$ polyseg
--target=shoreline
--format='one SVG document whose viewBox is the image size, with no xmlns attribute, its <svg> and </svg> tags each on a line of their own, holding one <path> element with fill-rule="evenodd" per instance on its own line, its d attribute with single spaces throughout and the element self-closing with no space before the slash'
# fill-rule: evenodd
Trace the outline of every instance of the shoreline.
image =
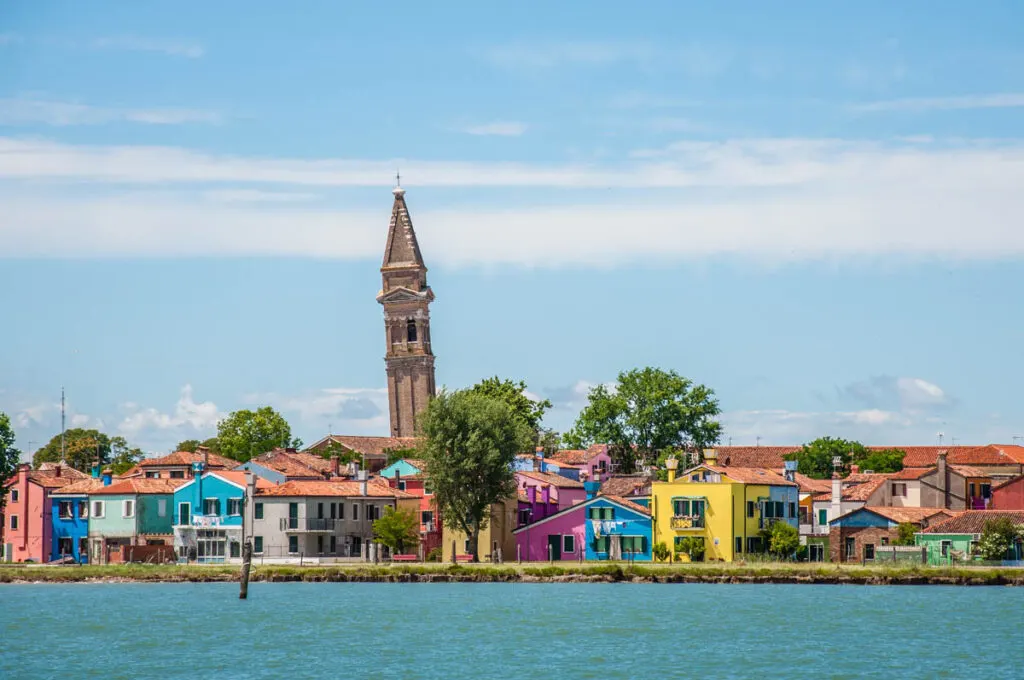
<svg viewBox="0 0 1024 680">
<path fill-rule="evenodd" d="M 657 564 L 535 565 L 503 564 L 457 565 L 432 563 L 428 564 L 303 566 L 285 565 L 253 565 L 249 582 L 388 583 L 670 583 L 884 585 L 1024 586 L 1024 568 L 998 567 L 946 567 L 878 565 L 869 566 L 824 564 L 815 566 L 779 563 L 734 565 L 669 565 Z M 124 565 L 47 567 L 43 566 L 0 566 L 0 584 L 79 583 L 188 583 L 239 582 L 239 565 Z"/>
</svg>

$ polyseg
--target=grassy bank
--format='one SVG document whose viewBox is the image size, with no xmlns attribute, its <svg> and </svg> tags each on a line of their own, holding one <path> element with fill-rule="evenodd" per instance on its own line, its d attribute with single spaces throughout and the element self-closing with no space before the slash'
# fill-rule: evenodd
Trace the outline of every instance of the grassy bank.
<svg viewBox="0 0 1024 680">
<path fill-rule="evenodd" d="M 1024 569 L 989 567 L 932 567 L 920 565 L 854 565 L 771 563 L 745 564 L 703 564 L 631 565 L 615 563 L 573 564 L 559 565 L 466 565 L 432 564 L 305 566 L 283 565 L 253 565 L 251 580 L 257 582 L 567 582 L 728 583 L 802 583 L 892 585 L 1024 585 Z M 149 582 L 203 582 L 238 581 L 239 566 L 138 565 L 48 567 L 0 566 L 0 583 L 128 581 Z"/>
</svg>

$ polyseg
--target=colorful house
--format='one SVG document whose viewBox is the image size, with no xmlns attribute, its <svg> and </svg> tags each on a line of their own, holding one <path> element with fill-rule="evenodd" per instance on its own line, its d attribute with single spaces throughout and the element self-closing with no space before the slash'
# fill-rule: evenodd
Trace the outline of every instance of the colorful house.
<svg viewBox="0 0 1024 680">
<path fill-rule="evenodd" d="M 380 474 L 393 488 L 406 493 L 419 499 L 417 514 L 420 526 L 420 544 L 424 556 L 441 547 L 443 532 L 442 519 L 434 501 L 433 490 L 428 477 L 421 471 L 425 469 L 425 464 L 418 460 L 403 459 L 382 470 Z"/>
<path fill-rule="evenodd" d="M 519 492 L 530 493 L 529 489 L 534 489 L 535 495 L 541 498 L 552 500 L 562 509 L 586 499 L 583 483 L 557 474 L 532 471 L 520 471 L 515 473 L 516 485 Z"/>
<path fill-rule="evenodd" d="M 798 485 L 771 470 L 756 468 L 719 467 L 710 461 L 717 461 L 714 450 L 705 450 L 704 455 L 706 462 L 676 475 L 677 460 L 670 459 L 667 466 L 669 482 L 652 482 L 652 514 L 654 543 L 663 543 L 676 554 L 681 554 L 688 537 L 703 540 L 705 560 L 732 562 L 749 553 L 762 553 L 766 547 L 762 545 L 761 532 L 776 522 L 784 522 L 798 529 Z"/>
<path fill-rule="evenodd" d="M 409 477 L 421 474 L 425 472 L 426 466 L 422 460 L 404 458 L 394 462 L 380 470 L 379 476 L 390 479 L 398 476 L 405 477 Z"/>
<path fill-rule="evenodd" d="M 176 488 L 173 494 L 173 520 L 174 546 L 179 560 L 196 561 L 202 563 L 216 563 L 240 558 L 246 505 L 250 499 L 246 475 L 252 474 L 253 488 L 257 490 L 273 488 L 274 484 L 253 474 L 238 470 L 216 470 L 198 475 Z"/>
<path fill-rule="evenodd" d="M 5 482 L 0 492 L 7 494 L 3 520 L 5 524 L 3 558 L 8 561 L 23 562 L 29 561 L 39 563 L 49 560 L 52 551 L 53 509 L 51 493 L 68 485 L 87 478 L 87 475 L 62 464 L 45 463 L 33 471 L 28 463 L 19 465 L 16 474 Z"/>
<path fill-rule="evenodd" d="M 973 557 L 974 549 L 982 534 L 986 522 L 992 519 L 1006 517 L 1024 531 L 1024 511 L 980 510 L 964 511 L 945 520 L 930 525 L 915 535 L 916 544 L 926 548 L 928 564 L 947 565 L 957 561 L 970 561 Z M 1008 550 L 1005 561 L 1017 564 L 1024 559 L 1024 542 L 1019 538 Z"/>
<path fill-rule="evenodd" d="M 185 482 L 181 479 L 135 477 L 121 480 L 89 492 L 89 562 L 96 564 L 136 561 L 173 561 L 174 513 L 172 507 L 175 489 Z"/>
<path fill-rule="evenodd" d="M 482 562 L 501 561 L 511 561 L 516 557 L 516 538 L 514 532 L 518 525 L 517 509 L 518 505 L 516 498 L 491 504 L 487 526 L 480 531 L 478 539 L 478 557 Z M 442 542 L 442 560 L 446 562 L 464 561 L 469 559 L 471 548 L 468 536 L 462 531 L 444 527 Z"/>
<path fill-rule="evenodd" d="M 990 509 L 997 510 L 1024 510 L 1024 476 L 1020 476 L 1002 483 L 992 488 Z"/>
<path fill-rule="evenodd" d="M 543 461 L 542 471 L 558 474 L 582 482 L 584 477 L 593 481 L 602 481 L 609 473 L 611 462 L 607 444 L 595 444 L 584 450 L 559 450 Z"/>
<path fill-rule="evenodd" d="M 621 497 L 632 502 L 645 507 L 649 507 L 651 498 L 651 484 L 654 479 L 650 474 L 643 473 L 635 474 L 621 474 L 607 475 L 601 480 L 600 492 L 604 495 Z"/>
<path fill-rule="evenodd" d="M 174 480 L 191 478 L 194 474 L 195 464 L 202 463 L 202 469 L 207 471 L 217 469 L 230 470 L 237 466 L 238 462 L 232 459 L 210 452 L 207 447 L 199 446 L 195 452 L 179 451 L 160 457 L 144 459 L 131 469 L 118 477 L 120 479 L 135 477 L 141 477 L 149 479 L 170 479 Z"/>
<path fill-rule="evenodd" d="M 111 482 L 110 475 L 105 475 L 102 480 L 98 476 L 79 480 L 54 491 L 51 495 L 52 543 L 49 561 L 70 559 L 78 563 L 88 562 L 88 541 L 89 493 Z"/>
<path fill-rule="evenodd" d="M 920 529 L 949 518 L 955 512 L 940 508 L 899 508 L 879 506 L 859 508 L 830 521 L 830 562 L 852 562 L 873 561 L 882 548 L 895 545 L 899 536 L 899 525 L 909 523 Z"/>
<path fill-rule="evenodd" d="M 516 529 L 517 557 L 525 561 L 550 561 L 611 560 L 629 559 L 651 561 L 652 529 L 650 511 L 644 507 L 619 497 L 597 495 L 542 519 Z"/>
<path fill-rule="evenodd" d="M 370 472 L 376 472 L 386 467 L 389 454 L 394 452 L 414 449 L 418 446 L 420 439 L 413 437 L 351 436 L 330 434 L 309 446 L 305 451 L 318 455 L 325 451 L 336 450 L 349 454 L 353 454 L 361 458 L 363 468 Z"/>
</svg>

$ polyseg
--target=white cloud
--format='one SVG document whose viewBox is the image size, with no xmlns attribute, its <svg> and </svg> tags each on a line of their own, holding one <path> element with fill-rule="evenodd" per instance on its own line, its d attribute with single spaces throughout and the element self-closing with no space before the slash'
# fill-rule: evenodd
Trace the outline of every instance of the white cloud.
<svg viewBox="0 0 1024 680">
<path fill-rule="evenodd" d="M 489 200 L 486 208 L 454 206 L 446 210 L 416 211 L 414 190 L 408 194 L 417 228 L 436 261 L 451 265 L 507 263 L 546 266 L 729 255 L 788 260 L 843 256 L 913 255 L 952 259 L 1015 258 L 1024 255 L 1024 230 L 1018 228 L 1024 212 L 1024 145 L 992 142 L 895 145 L 828 139 L 765 139 L 677 143 L 661 149 L 654 159 L 617 166 L 574 165 L 554 166 L 436 161 L 400 161 L 412 185 L 677 190 L 631 200 L 627 194 L 615 205 L 576 198 L 572 203 L 532 207 Z M 245 201 L 199 204 L 188 195 L 139 194 L 136 189 L 93 191 L 89 198 L 52 189 L 52 182 L 30 187 L 15 180 L 44 179 L 160 186 L 201 183 L 205 192 L 216 191 L 217 183 L 316 186 L 377 186 L 390 176 L 396 161 L 258 159 L 207 155 L 169 147 L 81 147 L 50 142 L 0 139 L 0 191 L 5 207 L 0 223 L 0 251 L 21 256 L 232 255 L 284 255 L 362 258 L 378 256 L 387 199 L 368 211 L 299 208 L 286 201 L 250 208 Z"/>
<path fill-rule="evenodd" d="M 91 43 L 93 47 L 100 49 L 108 49 L 130 51 L 159 53 L 171 56 L 190 58 L 194 59 L 202 57 L 205 52 L 204 48 L 199 44 L 187 41 L 158 39 L 135 36 L 100 37 Z"/>
<path fill-rule="evenodd" d="M 798 445 L 823 436 L 830 436 L 854 439 L 870 445 L 906 444 L 932 440 L 929 426 L 924 421 L 916 421 L 904 414 L 876 409 L 869 409 L 856 411 L 806 412 L 781 409 L 726 411 L 721 416 L 724 432 L 722 442 L 732 441 L 734 445 L 753 445 L 759 438 L 762 445 Z"/>
<path fill-rule="evenodd" d="M 997 93 L 993 94 L 922 98 L 908 98 L 871 102 L 853 106 L 854 110 L 867 113 L 880 112 L 922 112 L 940 110 L 960 110 L 1002 108 L 1017 108 L 1024 107 L 1024 93 Z"/>
<path fill-rule="evenodd" d="M 12 126 L 42 124 L 53 126 L 96 125 L 118 122 L 127 122 L 157 125 L 172 125 L 196 123 L 218 123 L 221 117 L 216 113 L 198 110 L 167 108 L 136 109 L 99 107 L 73 102 L 47 100 L 30 97 L 0 98 L 0 125 Z"/>
<path fill-rule="evenodd" d="M 461 131 L 467 134 L 479 136 L 521 136 L 526 132 L 527 126 L 525 123 L 512 121 L 495 121 L 488 123 L 471 125 L 461 128 Z"/>
<path fill-rule="evenodd" d="M 210 201 L 226 203 L 287 203 L 308 201 L 316 198 L 316 194 L 308 193 L 270 191 L 250 189 L 238 189 L 234 190 L 223 190 L 207 191 L 203 193 L 203 197 Z"/>
<path fill-rule="evenodd" d="M 133 404 L 124 404 L 123 407 L 130 412 L 118 426 L 118 430 L 127 437 L 141 439 L 145 441 L 157 431 L 175 430 L 183 428 L 193 432 L 210 431 L 223 416 L 213 401 L 196 402 L 193 397 L 193 387 L 187 383 L 181 390 L 180 395 L 173 412 L 165 413 L 153 407 L 142 409 Z"/>
<path fill-rule="evenodd" d="M 75 414 L 70 420 L 70 424 L 72 428 L 76 428 L 83 427 L 90 422 L 90 416 L 83 414 Z"/>
<path fill-rule="evenodd" d="M 390 430 L 390 420 L 387 388 L 358 388 L 336 387 L 312 390 L 295 395 L 288 395 L 276 393 L 260 393 L 245 395 L 242 400 L 249 405 L 270 405 L 284 415 L 291 422 L 293 431 L 302 428 L 312 439 L 317 439 L 329 433 L 359 435 L 386 435 Z"/>
</svg>

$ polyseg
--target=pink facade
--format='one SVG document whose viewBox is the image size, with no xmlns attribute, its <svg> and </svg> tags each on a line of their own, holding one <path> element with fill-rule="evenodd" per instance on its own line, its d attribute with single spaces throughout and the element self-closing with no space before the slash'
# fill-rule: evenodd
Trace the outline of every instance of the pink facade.
<svg viewBox="0 0 1024 680">
<path fill-rule="evenodd" d="M 8 561 L 21 562 L 28 560 L 43 562 L 48 558 L 51 548 L 51 535 L 52 531 L 50 489 L 38 483 L 30 478 L 30 465 L 22 464 L 6 489 L 7 501 L 4 513 L 5 530 L 3 541 L 11 547 L 11 552 L 7 557 Z"/>
<path fill-rule="evenodd" d="M 536 502 L 546 505 L 552 501 L 557 505 L 559 510 L 569 507 L 586 499 L 586 493 L 582 483 L 555 474 L 525 471 L 516 472 L 516 484 L 521 496 L 525 494 L 528 498 L 536 498 Z"/>
<path fill-rule="evenodd" d="M 1024 475 L 1006 482 L 992 489 L 991 503 L 989 509 L 1008 510 L 1024 510 Z"/>
<path fill-rule="evenodd" d="M 549 561 L 549 546 L 552 546 L 550 555 L 553 560 L 570 561 L 579 561 L 586 550 L 585 539 L 584 508 L 580 506 L 579 511 L 572 511 L 539 524 L 531 524 L 517 531 L 516 536 L 519 560 L 528 561 Z M 573 550 L 565 550 L 569 546 Z M 568 541 L 566 537 L 572 537 Z"/>
</svg>

